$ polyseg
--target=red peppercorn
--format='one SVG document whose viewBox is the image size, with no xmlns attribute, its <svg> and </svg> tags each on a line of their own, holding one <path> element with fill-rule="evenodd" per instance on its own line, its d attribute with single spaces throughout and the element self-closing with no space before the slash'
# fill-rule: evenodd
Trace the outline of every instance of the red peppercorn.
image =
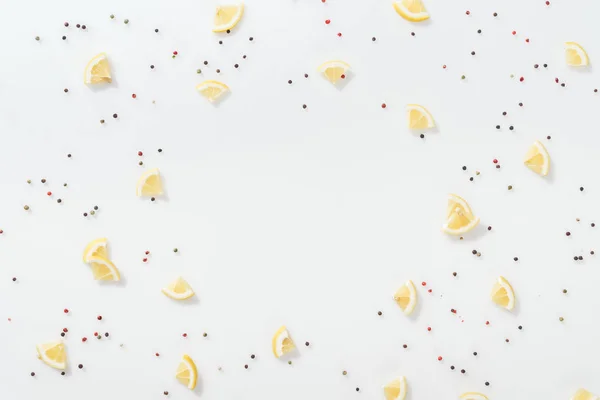
<svg viewBox="0 0 600 400">
<path fill-rule="evenodd" d="M 67 328 L 63 328 L 63 332 L 67 333 L 68 331 L 68 329 Z"/>
<path fill-rule="evenodd" d="M 432 293 L 432 289 L 430 289 L 429 288 L 428 293 Z"/>
<path fill-rule="evenodd" d="M 102 316 L 100 314 L 97 318 L 98 320 L 102 320 Z"/>
<path fill-rule="evenodd" d="M 326 20 L 325 21 L 326 24 L 330 24 L 331 21 L 328 19 Z"/>
<path fill-rule="evenodd" d="M 445 65 L 443 65 L 443 69 L 446 69 L 448 67 Z"/>
<path fill-rule="evenodd" d="M 551 2 L 547 1 L 544 3 L 548 6 L 551 4 L 549 3 Z"/>
<path fill-rule="evenodd" d="M 325 4 L 326 0 L 321 0 L 323 4 L 324 2 Z"/>
<path fill-rule="evenodd" d="M 49 196 L 53 195 L 52 194 L 52 192 L 48 191 L 47 194 Z"/>
<path fill-rule="evenodd" d="M 431 331 L 432 328 L 431 327 L 427 327 L 427 330 L 430 331 Z"/>
<path fill-rule="evenodd" d="M 467 10 L 466 13 L 466 15 L 470 15 L 470 11 Z"/>
<path fill-rule="evenodd" d="M 132 99 L 133 97 L 135 99 L 137 96 L 134 92 L 132 95 Z"/>
<path fill-rule="evenodd" d="M 381 108 L 385 108 L 384 109 L 388 106 L 384 103 L 382 103 L 381 106 Z"/>
<path fill-rule="evenodd" d="M 525 41 L 528 43 L 530 42 L 530 41 L 528 37 Z"/>
<path fill-rule="evenodd" d="M 512 31 L 512 35 L 516 35 L 516 31 Z"/>
<path fill-rule="evenodd" d="M 485 324 L 488 325 L 491 323 L 488 321 L 487 320 Z"/>
<path fill-rule="evenodd" d="M 442 361 L 443 358 L 440 356 L 439 355 L 437 359 L 439 360 L 437 361 Z"/>
<path fill-rule="evenodd" d="M 342 74 L 341 77 L 341 79 L 345 79 L 346 78 L 345 74 Z"/>
<path fill-rule="evenodd" d="M 1 228 L 0 230 L 0 234 L 3 234 L 3 230 Z"/>
<path fill-rule="evenodd" d="M 149 251 L 145 251 L 145 253 L 147 256 L 150 252 Z"/>
<path fill-rule="evenodd" d="M 520 77 L 519 81 L 520 80 L 522 83 L 524 81 L 524 77 Z"/>
<path fill-rule="evenodd" d="M 155 353 L 155 356 L 158 357 L 161 355 L 159 353 Z"/>
<path fill-rule="evenodd" d="M 98 332 L 94 332 L 94 336 L 98 336 Z"/>
<path fill-rule="evenodd" d="M 496 164 L 498 163 L 498 160 L 497 159 L 493 159 L 493 163 Z"/>
<path fill-rule="evenodd" d="M 187 333 L 183 333 L 182 335 L 185 339 L 187 337 Z"/>
<path fill-rule="evenodd" d="M 342 33 L 340 32 L 336 34 L 338 35 L 336 36 L 341 37 L 342 35 Z"/>
<path fill-rule="evenodd" d="M 143 156 L 143 152 L 142 151 L 138 151 L 137 155 L 138 153 L 138 156 Z"/>
<path fill-rule="evenodd" d="M 69 310 L 65 308 L 63 311 L 65 314 L 70 312 L 69 311 Z"/>
<path fill-rule="evenodd" d="M 422 286 L 426 286 L 426 282 L 424 281 L 420 284 L 422 284 Z"/>
<path fill-rule="evenodd" d="M 143 258 L 143 261 L 144 263 L 147 262 L 148 259 L 147 258 Z"/>
<path fill-rule="evenodd" d="M 82 339 L 82 342 L 86 342 L 87 340 L 86 336 L 85 338 L 84 336 Z"/>
<path fill-rule="evenodd" d="M 177 51 L 173 51 L 173 55 L 178 55 L 178 52 Z"/>
<path fill-rule="evenodd" d="M 558 83 L 559 83 L 559 79 L 557 78 L 555 78 L 555 82 Z"/>
</svg>

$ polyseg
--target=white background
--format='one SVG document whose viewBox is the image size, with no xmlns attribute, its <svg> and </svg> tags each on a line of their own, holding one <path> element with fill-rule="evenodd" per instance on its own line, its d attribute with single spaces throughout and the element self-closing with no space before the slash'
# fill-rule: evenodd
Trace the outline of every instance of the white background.
<svg viewBox="0 0 600 400">
<path fill-rule="evenodd" d="M 484 391 L 491 399 L 568 399 L 579 386 L 600 394 L 598 297 L 599 262 L 588 252 L 598 244 L 598 184 L 597 79 L 593 66 L 581 72 L 564 65 L 563 41 L 576 40 L 586 48 L 593 65 L 600 57 L 597 29 L 598 2 L 580 0 L 524 1 L 426 1 L 432 20 L 414 25 L 398 17 L 389 1 L 321 0 L 247 1 L 244 18 L 229 36 L 210 32 L 215 1 L 42 1 L 2 0 L 0 89 L 0 299 L 0 387 L 2 399 L 163 399 L 165 389 L 172 399 L 379 399 L 382 385 L 399 374 L 407 376 L 410 399 L 453 399 L 466 390 Z M 463 195 L 483 222 L 462 241 L 440 233 L 448 192 Z M 99 237 L 108 237 L 111 256 L 124 278 L 121 284 L 98 284 L 80 258 L 86 242 Z M 36 360 L 35 344 L 58 339 L 64 326 L 70 369 L 65 377 Z M 91 90 L 81 82 L 86 61 L 101 51 L 108 53 L 115 81 L 107 89 Z M 135 197 L 135 182 L 146 167 L 160 167 L 168 196 L 153 203 Z M 422 139 L 406 129 L 405 104 L 422 103 L 432 112 L 439 129 Z M 529 145 L 539 138 L 552 156 L 552 174 L 543 179 L 525 168 L 521 161 Z M 271 355 L 271 336 L 284 323 L 300 348 L 291 366 Z M 353 67 L 353 77 L 339 90 L 318 75 L 316 67 L 328 59 L 342 59 Z M 391 299 L 394 291 L 409 278 L 417 284 L 420 303 L 413 318 L 406 318 Z M 504 275 L 517 292 L 518 308 L 510 314 L 488 300 L 497 276 Z M 193 394 L 175 381 L 174 372 L 184 352 L 195 358 L 202 381 Z M 167 299 L 159 290 L 179 274 L 188 279 L 198 299 L 184 304 Z M 221 79 L 233 92 L 218 106 L 210 105 L 193 87 L 204 79 Z M 94 340 L 93 331 L 110 332 L 110 339 Z M 81 216 L 96 204 L 100 209 L 94 217 Z M 145 249 L 151 252 L 149 263 L 142 263 Z M 87 24 L 87 31 L 76 30 L 75 23 Z"/>
</svg>

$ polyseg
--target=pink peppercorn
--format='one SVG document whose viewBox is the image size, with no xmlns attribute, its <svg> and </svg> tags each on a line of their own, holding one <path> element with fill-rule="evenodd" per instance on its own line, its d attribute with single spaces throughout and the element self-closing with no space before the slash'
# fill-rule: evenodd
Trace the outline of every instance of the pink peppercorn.
<svg viewBox="0 0 600 400">
<path fill-rule="evenodd" d="M 155 353 L 155 356 L 158 357 L 161 355 L 159 353 Z"/>
<path fill-rule="evenodd" d="M 466 15 L 470 15 L 470 11 L 467 10 L 466 13 Z"/>
<path fill-rule="evenodd" d="M 384 109 L 388 106 L 384 103 L 382 103 L 381 106 L 381 108 L 385 108 Z"/>
<path fill-rule="evenodd" d="M 86 336 L 85 338 L 84 336 L 82 339 L 82 342 L 86 342 L 87 340 Z"/>
<path fill-rule="evenodd" d="M 345 73 L 344 75 L 343 73 L 341 76 L 341 79 L 345 79 L 346 77 Z"/>
<path fill-rule="evenodd" d="M 493 163 L 496 164 L 498 163 L 498 160 L 497 159 L 493 159 Z"/>
<path fill-rule="evenodd" d="M 147 256 L 150 252 L 149 251 L 145 251 L 145 253 Z"/>
<path fill-rule="evenodd" d="M 488 321 L 487 320 L 485 324 L 488 325 L 491 323 Z"/>
<path fill-rule="evenodd" d="M 68 329 L 67 328 L 63 328 L 63 332 L 67 333 L 68 331 Z"/>
<path fill-rule="evenodd" d="M 132 95 L 133 100 L 134 99 L 138 96 L 134 93 Z"/>
<path fill-rule="evenodd" d="M 65 308 L 63 311 L 65 314 L 69 313 L 69 310 Z"/>
<path fill-rule="evenodd" d="M 547 6 L 551 4 L 549 3 L 551 2 L 547 1 L 545 3 Z"/>
<path fill-rule="evenodd" d="M 177 51 L 173 51 L 173 55 L 178 55 L 178 52 Z"/>
<path fill-rule="evenodd" d="M 325 21 L 326 24 L 330 24 L 331 21 L 328 19 L 326 20 Z"/>
<path fill-rule="evenodd" d="M 516 31 L 512 31 L 512 35 L 516 35 Z"/>
<path fill-rule="evenodd" d="M 52 194 L 52 192 L 48 191 L 47 194 L 49 196 L 53 195 Z"/>
<path fill-rule="evenodd" d="M 187 337 L 187 333 L 183 333 L 182 335 L 185 339 Z"/>
<path fill-rule="evenodd" d="M 148 259 L 147 258 L 143 258 L 143 261 L 144 263 L 148 261 Z"/>
<path fill-rule="evenodd" d="M 102 316 L 100 315 L 98 316 L 97 317 L 98 320 L 102 320 Z"/>
<path fill-rule="evenodd" d="M 524 77 L 520 77 L 519 81 L 520 79 L 520 82 L 523 82 L 524 81 Z"/>
<path fill-rule="evenodd" d="M 138 156 L 143 156 L 143 152 L 142 151 L 138 151 L 137 155 L 138 153 Z"/>
<path fill-rule="evenodd" d="M 424 281 L 420 284 L 422 284 L 422 286 L 426 286 L 426 282 Z"/>
<path fill-rule="evenodd" d="M 431 331 L 432 328 L 431 327 L 427 327 L 427 330 L 430 331 Z"/>
<path fill-rule="evenodd" d="M 432 293 L 432 289 L 430 289 L 429 288 L 428 293 Z"/>
<path fill-rule="evenodd" d="M 530 41 L 528 37 L 525 41 L 528 43 L 530 42 Z"/>
<path fill-rule="evenodd" d="M 336 34 L 338 35 L 336 36 L 341 37 L 342 35 L 342 33 L 340 32 Z"/>
<path fill-rule="evenodd" d="M 443 357 L 442 359 L 442 356 L 438 356 L 437 360 L 438 358 L 438 361 L 442 361 Z"/>
</svg>

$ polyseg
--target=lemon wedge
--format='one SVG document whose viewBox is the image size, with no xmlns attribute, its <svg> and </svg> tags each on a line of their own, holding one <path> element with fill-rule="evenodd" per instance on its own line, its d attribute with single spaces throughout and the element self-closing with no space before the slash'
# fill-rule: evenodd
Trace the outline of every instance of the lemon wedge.
<svg viewBox="0 0 600 400">
<path fill-rule="evenodd" d="M 107 238 L 100 238 L 92 241 L 86 246 L 83 255 L 83 262 L 88 263 L 91 257 L 97 257 L 107 259 L 109 259 L 108 255 L 107 246 Z"/>
<path fill-rule="evenodd" d="M 581 45 L 575 42 L 565 42 L 565 53 L 566 61 L 567 65 L 572 66 L 585 66 L 589 65 L 589 60 L 588 56 L 586 52 Z"/>
<path fill-rule="evenodd" d="M 599 397 L 594 395 L 588 391 L 582 388 L 581 388 L 577 390 L 577 391 L 571 398 L 571 400 L 599 400 L 600 398 Z"/>
<path fill-rule="evenodd" d="M 89 84 L 108 83 L 112 82 L 110 67 L 107 57 L 105 53 L 100 53 L 92 58 L 87 64 L 85 68 L 84 75 L 84 83 Z"/>
<path fill-rule="evenodd" d="M 481 393 L 477 392 L 464 392 L 460 397 L 460 399 L 467 400 L 488 400 L 488 397 Z"/>
<path fill-rule="evenodd" d="M 542 176 L 546 176 L 549 172 L 550 166 L 550 158 L 549 154 L 542 143 L 538 141 L 535 141 L 526 154 L 524 164 L 530 169 L 538 174 Z"/>
<path fill-rule="evenodd" d="M 178 277 L 166 287 L 162 289 L 163 294 L 173 299 L 178 300 L 183 300 L 191 298 L 195 293 L 191 287 L 182 277 Z"/>
<path fill-rule="evenodd" d="M 241 20 L 243 13 L 244 9 L 244 5 L 241 3 L 237 5 L 217 6 L 214 21 L 213 32 L 221 32 L 226 31 L 231 29 Z"/>
<path fill-rule="evenodd" d="M 479 222 L 479 218 L 474 216 L 469 204 L 462 198 L 454 194 L 449 194 L 448 197 L 447 216 L 446 223 L 442 226 L 442 230 L 448 234 L 457 235 L 463 234 L 473 229 Z"/>
<path fill-rule="evenodd" d="M 92 269 L 93 275 L 95 280 L 99 280 L 120 281 L 120 274 L 117 268 L 111 261 L 104 258 L 99 257 L 95 256 L 91 256 L 87 261 L 90 265 Z"/>
<path fill-rule="evenodd" d="M 62 370 L 66 369 L 66 352 L 64 344 L 60 341 L 40 344 L 36 346 L 39 360 L 40 359 L 45 363 L 53 368 L 57 369 Z"/>
<path fill-rule="evenodd" d="M 414 283 L 409 279 L 405 284 L 400 287 L 395 293 L 393 297 L 397 304 L 403 311 L 405 315 L 409 315 L 413 312 L 415 307 L 417 303 L 417 294 L 416 289 Z"/>
<path fill-rule="evenodd" d="M 344 79 L 346 74 L 350 69 L 350 65 L 343 61 L 337 60 L 331 60 L 333 61 L 328 61 L 319 66 L 318 70 L 323 73 L 326 79 L 333 84 L 336 84 L 340 79 Z"/>
<path fill-rule="evenodd" d="M 504 277 L 500 276 L 497 280 L 493 287 L 491 295 L 492 300 L 497 304 L 502 307 L 506 308 L 508 310 L 513 310 L 516 301 L 514 292 L 512 287 L 508 281 Z"/>
<path fill-rule="evenodd" d="M 273 337 L 272 342 L 272 349 L 275 357 L 279 358 L 295 349 L 295 345 L 288 332 L 285 326 L 281 326 L 278 330 Z"/>
<path fill-rule="evenodd" d="M 408 123 L 408 127 L 411 129 L 418 130 L 427 129 L 435 127 L 435 124 L 432 116 L 426 108 L 420 105 L 414 104 L 408 104 L 406 109 L 407 113 Z"/>
<path fill-rule="evenodd" d="M 155 168 L 145 172 L 138 180 L 136 187 L 136 192 L 137 196 L 141 196 L 148 197 L 162 195 L 163 191 L 162 183 L 159 171 L 157 168 Z"/>
<path fill-rule="evenodd" d="M 196 88 L 204 97 L 208 99 L 211 103 L 216 101 L 220 97 L 229 90 L 228 86 L 221 82 L 213 80 L 207 80 L 197 85 Z"/>
<path fill-rule="evenodd" d="M 398 14 L 408 21 L 416 22 L 420 22 L 429 19 L 430 15 L 426 10 L 422 1 L 420 0 L 400 0 L 393 3 L 394 8 Z"/>
<path fill-rule="evenodd" d="M 196 387 L 198 376 L 197 368 L 192 358 L 188 355 L 183 355 L 182 360 L 177 369 L 176 374 L 176 379 L 183 384 L 189 389 L 192 390 Z"/>
<path fill-rule="evenodd" d="M 407 390 L 406 377 L 402 376 L 393 380 L 384 386 L 383 388 L 385 400 L 404 400 L 406 396 Z"/>
</svg>

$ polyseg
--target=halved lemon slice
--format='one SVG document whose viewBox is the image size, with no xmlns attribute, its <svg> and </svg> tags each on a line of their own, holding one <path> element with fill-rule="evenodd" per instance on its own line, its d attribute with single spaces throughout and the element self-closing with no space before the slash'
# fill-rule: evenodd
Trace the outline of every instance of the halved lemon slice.
<svg viewBox="0 0 600 400">
<path fill-rule="evenodd" d="M 410 280 L 409 280 L 394 293 L 394 299 L 398 305 L 403 311 L 405 315 L 410 315 L 413 311 L 417 303 L 417 294 L 416 289 L 414 283 Z"/>
<path fill-rule="evenodd" d="M 86 246 L 83 255 L 83 261 L 88 263 L 91 257 L 97 257 L 107 259 L 109 259 L 108 255 L 107 246 L 107 238 L 100 238 L 92 241 Z"/>
<path fill-rule="evenodd" d="M 218 6 L 215 13 L 214 21 L 213 32 L 221 32 L 226 31 L 231 29 L 241 20 L 243 13 L 244 9 L 244 5 L 241 3 L 237 5 Z"/>
<path fill-rule="evenodd" d="M 88 259 L 88 263 L 89 263 L 92 269 L 93 275 L 95 280 L 99 280 L 120 281 L 120 274 L 118 270 L 114 264 L 109 260 L 97 256 L 93 256 Z"/>
<path fill-rule="evenodd" d="M 407 113 L 408 123 L 408 128 L 418 130 L 423 129 L 427 129 L 435 127 L 435 124 L 432 116 L 426 108 L 420 105 L 414 104 L 408 104 L 406 109 Z"/>
<path fill-rule="evenodd" d="M 226 92 L 229 90 L 228 86 L 221 82 L 213 80 L 207 80 L 197 85 L 196 88 L 204 97 L 208 99 L 211 103 L 214 102 Z"/>
<path fill-rule="evenodd" d="M 448 201 L 446 223 L 442 226 L 442 230 L 448 234 L 459 235 L 463 234 L 473 229 L 479 222 L 479 218 L 474 216 L 469 204 L 465 200 L 458 196 L 453 194 L 448 194 Z"/>
<path fill-rule="evenodd" d="M 418 22 L 426 20 L 430 17 L 429 13 L 426 10 L 422 1 L 420 0 L 400 0 L 393 3 L 395 9 L 397 13 L 407 20 L 414 22 Z"/>
<path fill-rule="evenodd" d="M 178 277 L 166 287 L 161 290 L 167 296 L 173 299 L 178 300 L 183 300 L 188 299 L 195 294 L 191 287 L 182 277 Z"/>
<path fill-rule="evenodd" d="M 146 197 L 162 195 L 163 191 L 162 183 L 159 171 L 157 168 L 155 168 L 145 172 L 138 180 L 136 187 L 136 192 L 137 196 L 144 196 Z"/>
<path fill-rule="evenodd" d="M 460 399 L 467 400 L 488 400 L 488 397 L 481 393 L 477 392 L 464 392 L 460 397 Z"/>
<path fill-rule="evenodd" d="M 393 380 L 387 384 L 383 387 L 384 395 L 386 400 L 404 400 L 406 396 L 407 390 L 406 377 L 402 376 Z"/>
<path fill-rule="evenodd" d="M 500 306 L 510 310 L 514 308 L 516 300 L 514 292 L 512 287 L 508 281 L 504 277 L 500 276 L 497 281 L 494 285 L 492 290 L 491 297 L 494 302 Z"/>
<path fill-rule="evenodd" d="M 538 174 L 542 176 L 546 176 L 549 172 L 550 166 L 550 158 L 549 154 L 543 144 L 539 141 L 535 141 L 528 151 L 525 157 L 524 164 L 530 169 Z"/>
<path fill-rule="evenodd" d="M 272 342 L 272 350 L 275 356 L 275 357 L 279 358 L 284 355 L 291 352 L 295 349 L 295 345 L 288 332 L 285 326 L 281 326 L 278 330 L 273 337 Z"/>
<path fill-rule="evenodd" d="M 192 358 L 188 355 L 183 355 L 183 358 L 177 369 L 176 373 L 176 377 L 178 381 L 185 385 L 188 389 L 192 390 L 196 387 L 198 376 L 197 368 Z"/>
<path fill-rule="evenodd" d="M 53 342 L 41 344 L 36 345 L 38 356 L 42 361 L 53 368 L 57 369 L 62 370 L 66 369 L 66 352 L 64 344 L 58 341 L 57 342 Z"/>
<path fill-rule="evenodd" d="M 577 390 L 577 391 L 571 398 L 571 400 L 599 400 L 600 398 L 599 397 L 594 395 L 588 391 L 582 388 L 581 388 Z"/>
<path fill-rule="evenodd" d="M 575 42 L 565 42 L 565 51 L 566 63 L 570 66 L 585 66 L 589 65 L 589 60 L 588 56 L 586 52 L 581 45 Z"/>
<path fill-rule="evenodd" d="M 318 70 L 323 73 L 326 79 L 333 84 L 336 84 L 340 79 L 344 79 L 346 74 L 350 69 L 350 65 L 343 61 L 337 60 L 332 60 L 324 63 L 318 67 Z"/>
<path fill-rule="evenodd" d="M 112 82 L 110 67 L 108 61 L 107 57 L 105 53 L 100 53 L 91 59 L 87 64 L 85 68 L 84 75 L 84 83 L 89 84 L 108 83 Z"/>
</svg>

